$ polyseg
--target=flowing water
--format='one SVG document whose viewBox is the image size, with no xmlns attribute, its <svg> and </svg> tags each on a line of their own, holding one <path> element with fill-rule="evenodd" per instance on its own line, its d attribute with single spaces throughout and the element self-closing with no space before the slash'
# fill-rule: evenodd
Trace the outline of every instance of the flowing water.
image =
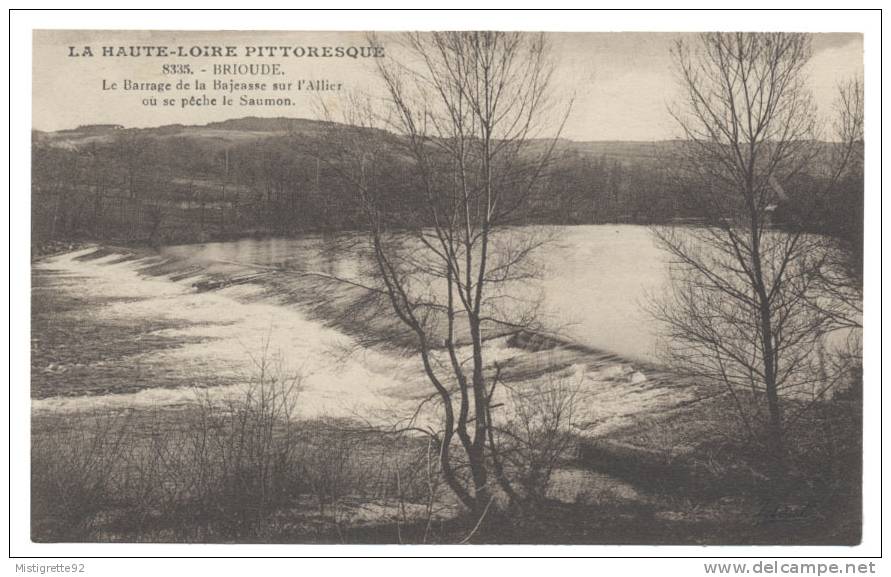
<svg viewBox="0 0 891 577">
<path fill-rule="evenodd" d="M 643 306 L 650 292 L 657 292 L 665 281 L 666 271 L 665 254 L 659 251 L 648 228 L 634 225 L 557 226 L 552 241 L 544 244 L 535 254 L 536 261 L 542 268 L 543 319 L 547 326 L 586 346 L 614 353 L 628 359 L 655 362 L 656 334 Z M 203 266 L 213 263 L 236 263 L 313 270 L 348 278 L 355 277 L 358 266 L 356 254 L 330 250 L 333 242 L 323 236 L 298 239 L 279 238 L 178 246 L 163 249 L 162 254 L 177 258 L 186 258 Z"/>
<path fill-rule="evenodd" d="M 100 405 L 116 407 L 175 405 L 192 401 L 200 394 L 223 395 L 239 391 L 262 370 L 281 376 L 300 375 L 299 416 L 386 420 L 410 409 L 431 392 L 416 356 L 365 343 L 308 309 L 293 293 L 314 289 L 290 282 L 285 270 L 308 270 L 349 277 L 360 268 L 356 253 L 334 256 L 327 249 L 328 237 L 297 239 L 266 239 L 166 247 L 155 255 L 91 248 L 42 260 L 33 266 L 32 393 L 34 410 L 65 410 Z M 493 338 L 486 343 L 486 357 L 506 367 L 506 378 L 527 382 L 557 378 L 569 380 L 584 391 L 589 419 L 595 428 L 614 427 L 638 414 L 672 406 L 691 397 L 691 388 L 670 383 L 653 364 L 657 337 L 640 303 L 665 280 L 665 262 L 646 227 L 612 226 L 559 227 L 554 241 L 544 246 L 538 258 L 545 268 L 541 282 L 543 319 L 580 347 L 537 350 L 514 346 L 507 337 Z M 324 302 L 328 296 L 318 288 L 314 299 Z"/>
</svg>

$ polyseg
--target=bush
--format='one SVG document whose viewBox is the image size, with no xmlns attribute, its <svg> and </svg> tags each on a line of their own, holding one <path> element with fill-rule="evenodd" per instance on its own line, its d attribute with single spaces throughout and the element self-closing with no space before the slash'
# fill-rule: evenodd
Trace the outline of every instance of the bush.
<svg viewBox="0 0 891 577">
<path fill-rule="evenodd" d="M 578 409 L 579 385 L 563 377 L 554 376 L 541 381 L 534 381 L 524 386 L 508 388 L 508 415 L 503 423 L 496 424 L 497 433 L 496 444 L 498 454 L 504 462 L 505 475 L 521 489 L 523 498 L 532 501 L 541 501 L 546 497 L 553 472 L 560 463 L 574 454 L 579 432 Z"/>
<path fill-rule="evenodd" d="M 279 364 L 261 361 L 255 378 L 235 393 L 223 396 L 218 388 L 200 391 L 189 406 L 145 411 L 91 411 L 40 416 L 32 436 L 32 538 L 36 541 L 160 540 L 165 541 L 277 540 L 288 531 L 314 533 L 315 538 L 347 540 L 348 530 L 361 523 L 392 523 L 399 528 L 426 519 L 430 522 L 442 507 L 438 502 L 439 473 L 429 444 L 420 439 L 376 432 L 349 422 L 299 421 L 294 419 L 301 378 L 284 376 Z"/>
<path fill-rule="evenodd" d="M 31 461 L 32 488 L 31 493 L 32 519 L 32 538 L 36 541 L 73 541 L 81 539 L 93 531 L 97 515 L 114 505 L 113 489 L 121 480 L 120 464 L 131 441 L 127 414 L 108 412 L 95 412 L 83 415 L 60 417 L 51 436 L 32 436 Z"/>
</svg>

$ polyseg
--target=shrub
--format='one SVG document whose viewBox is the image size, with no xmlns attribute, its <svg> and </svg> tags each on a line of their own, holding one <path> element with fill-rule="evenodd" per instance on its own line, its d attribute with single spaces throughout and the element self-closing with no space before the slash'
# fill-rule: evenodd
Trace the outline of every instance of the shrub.
<svg viewBox="0 0 891 577">
<path fill-rule="evenodd" d="M 32 539 L 36 541 L 73 541 L 81 539 L 92 532 L 97 515 L 113 505 L 113 488 L 120 480 L 120 463 L 131 440 L 128 427 L 128 417 L 126 413 L 96 411 L 80 415 L 60 417 L 51 436 L 32 436 L 31 472 Z"/>
<path fill-rule="evenodd" d="M 529 501 L 541 501 L 546 497 L 552 474 L 560 462 L 571 456 L 577 444 L 579 429 L 578 415 L 579 385 L 564 377 L 553 376 L 540 381 L 535 381 L 521 387 L 508 387 L 507 416 L 502 423 L 497 424 L 498 435 L 496 442 L 498 455 L 504 462 L 505 475 L 522 490 L 522 496 Z"/>
</svg>

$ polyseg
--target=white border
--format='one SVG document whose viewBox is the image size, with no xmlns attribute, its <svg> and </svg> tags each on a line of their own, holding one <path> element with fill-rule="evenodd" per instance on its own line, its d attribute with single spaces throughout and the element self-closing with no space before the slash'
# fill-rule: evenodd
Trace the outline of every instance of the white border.
<svg viewBox="0 0 891 577">
<path fill-rule="evenodd" d="M 879 555 L 879 444 L 880 330 L 877 322 L 880 305 L 878 273 L 881 234 L 879 152 L 880 15 L 875 12 L 617 12 L 482 12 L 466 13 L 396 12 L 215 12 L 16 12 L 11 15 L 11 166 L 10 279 L 11 334 L 10 365 L 12 452 L 12 554 L 18 556 L 53 556 L 73 559 L 90 555 L 199 556 L 332 556 L 480 556 L 729 556 L 838 557 Z M 864 32 L 867 137 L 866 158 L 866 285 L 864 353 L 865 406 L 864 433 L 864 540 L 859 547 L 731 547 L 567 546 L 350 546 L 154 545 L 32 544 L 28 538 L 29 373 L 30 223 L 31 30 L 37 28 L 319 30 L 503 29 L 569 31 L 691 31 L 720 29 Z M 90 572 L 135 571 L 139 574 L 157 564 L 145 562 L 86 560 Z M 214 566 L 242 572 L 258 563 L 231 560 Z M 688 560 L 672 570 L 703 573 L 701 560 Z M 665 573 L 668 568 L 656 559 L 634 564 Z M 604 560 L 607 564 L 628 572 L 628 560 Z M 177 567 L 198 567 L 192 561 L 175 561 Z M 446 570 L 427 563 L 424 572 Z M 350 567 L 366 572 L 372 568 L 351 563 Z M 486 562 L 473 571 L 495 569 Z M 533 568 L 531 560 L 516 566 Z"/>
</svg>

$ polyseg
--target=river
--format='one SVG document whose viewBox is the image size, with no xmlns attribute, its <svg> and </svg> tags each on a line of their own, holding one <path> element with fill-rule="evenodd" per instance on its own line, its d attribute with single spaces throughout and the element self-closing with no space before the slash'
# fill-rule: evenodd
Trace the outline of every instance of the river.
<svg viewBox="0 0 891 577">
<path fill-rule="evenodd" d="M 166 247 L 155 253 L 90 248 L 41 260 L 32 267 L 32 394 L 34 410 L 67 410 L 101 405 L 115 407 L 174 405 L 190 402 L 199 394 L 226 395 L 254 378 L 260 365 L 271 366 L 280 376 L 301 375 L 299 416 L 375 419 L 385 420 L 415 405 L 431 391 L 416 356 L 365 343 L 310 311 L 293 293 L 307 291 L 305 285 L 291 290 L 289 277 L 268 270 L 318 270 L 347 277 L 357 271 L 357 256 L 334 257 L 325 249 L 332 239 L 315 236 L 297 239 L 263 239 Z M 649 229 L 637 225 L 557 227 L 552 241 L 540 248 L 542 318 L 582 349 L 534 351 L 512 346 L 507 338 L 494 338 L 486 344 L 487 359 L 504 365 L 507 377 L 527 381 L 558 378 L 570 380 L 584 391 L 589 419 L 599 430 L 616 427 L 639 414 L 670 408 L 694 395 L 693 388 L 670 383 L 655 365 L 656 332 L 640 304 L 665 281 L 665 257 L 654 245 Z M 201 282 L 235 276 L 247 282 L 223 284 L 213 290 L 195 290 Z M 315 300 L 326 302 L 327 294 L 314 295 Z M 548 371 L 535 370 L 546 363 Z"/>
<path fill-rule="evenodd" d="M 545 325 L 586 346 L 611 352 L 629 359 L 657 362 L 656 350 L 657 334 L 644 306 L 648 294 L 659 291 L 666 278 L 666 255 L 655 246 L 652 234 L 647 227 L 631 225 L 554 226 L 550 239 L 535 252 L 536 265 L 542 268 L 539 284 L 544 301 L 541 313 Z M 190 260 L 203 266 L 213 263 L 239 263 L 290 268 L 296 270 L 316 270 L 348 278 L 356 275 L 357 265 L 354 252 L 332 251 L 332 240 L 320 235 L 304 238 L 243 239 L 238 241 L 167 247 L 162 250 L 163 255 Z"/>
</svg>

